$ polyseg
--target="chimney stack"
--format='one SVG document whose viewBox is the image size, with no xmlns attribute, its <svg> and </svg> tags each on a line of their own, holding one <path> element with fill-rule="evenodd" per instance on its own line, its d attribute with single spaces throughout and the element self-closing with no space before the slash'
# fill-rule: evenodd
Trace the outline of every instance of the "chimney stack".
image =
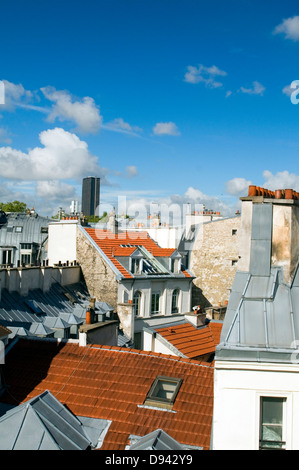
<svg viewBox="0 0 299 470">
<path fill-rule="evenodd" d="M 109 216 L 109 227 L 112 233 L 114 234 L 118 234 L 118 223 L 116 219 L 115 210 L 112 210 Z"/>
<path fill-rule="evenodd" d="M 240 198 L 242 202 L 242 210 L 240 242 L 240 259 L 238 265 L 238 270 L 252 273 L 253 274 L 263 276 L 269 275 L 271 267 L 280 266 L 283 268 L 284 280 L 287 284 L 291 282 L 297 266 L 299 255 L 299 193 L 291 189 L 280 189 L 273 191 L 255 186 L 249 186 L 248 195 L 247 197 Z"/>
</svg>

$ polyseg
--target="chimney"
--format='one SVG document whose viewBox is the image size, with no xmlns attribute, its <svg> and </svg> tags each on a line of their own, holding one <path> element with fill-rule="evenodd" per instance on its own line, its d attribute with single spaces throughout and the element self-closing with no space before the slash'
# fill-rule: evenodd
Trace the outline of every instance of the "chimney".
<svg viewBox="0 0 299 470">
<path fill-rule="evenodd" d="M 110 214 L 109 217 L 109 227 L 112 233 L 114 234 L 118 234 L 118 223 L 116 219 L 115 210 L 113 209 Z"/>
<path fill-rule="evenodd" d="M 238 270 L 261 276 L 269 276 L 271 267 L 280 266 L 283 268 L 284 280 L 287 284 L 291 282 L 297 266 L 299 254 L 299 196 L 297 192 L 291 189 L 271 191 L 266 189 L 250 185 L 247 197 L 240 198 L 242 202 L 240 244 Z"/>
</svg>

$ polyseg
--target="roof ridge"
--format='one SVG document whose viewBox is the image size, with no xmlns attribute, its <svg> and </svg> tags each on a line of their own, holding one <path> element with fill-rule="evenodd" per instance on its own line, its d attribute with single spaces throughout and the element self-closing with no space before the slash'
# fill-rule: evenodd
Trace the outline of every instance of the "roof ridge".
<svg viewBox="0 0 299 470">
<path fill-rule="evenodd" d="M 91 345 L 90 349 L 107 350 L 114 352 L 120 352 L 133 354 L 140 355 L 145 355 L 149 357 L 159 358 L 164 359 L 171 360 L 175 362 L 185 362 L 189 363 L 193 365 L 200 366 L 208 368 L 213 368 L 213 366 L 209 365 L 204 361 L 193 361 L 192 359 L 178 356 L 169 355 L 161 353 L 157 353 L 152 351 L 148 351 L 140 350 L 118 346 L 96 345 Z"/>
</svg>

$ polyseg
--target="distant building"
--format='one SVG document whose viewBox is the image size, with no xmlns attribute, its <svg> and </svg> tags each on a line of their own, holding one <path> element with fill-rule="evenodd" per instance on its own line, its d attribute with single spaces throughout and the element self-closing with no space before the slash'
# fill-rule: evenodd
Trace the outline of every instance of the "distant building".
<svg viewBox="0 0 299 470">
<path fill-rule="evenodd" d="M 100 178 L 96 177 L 87 177 L 83 179 L 82 186 L 82 195 L 81 210 L 85 216 L 91 216 L 96 215 L 96 211 L 99 205 L 100 199 Z"/>
<path fill-rule="evenodd" d="M 28 266 L 41 264 L 47 257 L 48 224 L 52 219 L 40 216 L 33 209 L 25 213 L 0 213 L 0 267 L 16 267 L 19 265 L 24 265 Z"/>
<path fill-rule="evenodd" d="M 70 207 L 70 213 L 73 214 L 78 214 L 79 212 L 79 202 L 76 200 L 72 200 Z"/>
</svg>

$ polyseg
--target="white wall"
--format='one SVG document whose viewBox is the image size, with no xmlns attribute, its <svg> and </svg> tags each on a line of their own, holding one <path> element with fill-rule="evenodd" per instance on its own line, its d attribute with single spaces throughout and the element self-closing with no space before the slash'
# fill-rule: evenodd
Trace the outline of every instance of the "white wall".
<svg viewBox="0 0 299 470">
<path fill-rule="evenodd" d="M 64 263 L 68 261 L 72 262 L 76 260 L 76 233 L 78 221 L 76 220 L 65 220 L 58 223 L 50 223 L 48 226 L 48 253 L 49 267 L 60 262 Z"/>
<path fill-rule="evenodd" d="M 285 364 L 247 363 L 216 361 L 214 376 L 214 405 L 212 446 L 213 450 L 259 450 L 260 409 L 260 396 L 277 396 L 286 398 L 286 434 L 287 450 L 299 450 L 299 364 Z"/>
</svg>

